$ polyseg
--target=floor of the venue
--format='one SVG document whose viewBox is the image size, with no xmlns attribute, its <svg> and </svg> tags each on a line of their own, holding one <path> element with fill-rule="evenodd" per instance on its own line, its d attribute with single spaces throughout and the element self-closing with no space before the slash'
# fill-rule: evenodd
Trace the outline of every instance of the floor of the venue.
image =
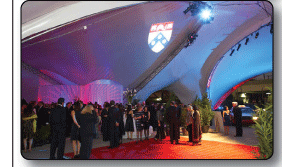
<svg viewBox="0 0 282 167">
<path fill-rule="evenodd" d="M 259 143 L 254 133 L 254 129 L 247 127 L 243 127 L 243 137 L 234 137 L 235 133 L 235 127 L 230 127 L 230 134 L 227 136 L 219 132 L 215 132 L 211 127 L 209 133 L 203 133 L 202 138 L 202 144 L 198 146 L 193 146 L 186 142 L 189 137 L 181 135 L 180 145 L 174 145 L 170 144 L 169 137 L 162 141 L 163 142 L 153 140 L 152 135 L 150 140 L 146 140 L 138 143 L 138 144 L 133 140 L 124 139 L 122 145 L 118 148 L 112 149 L 108 149 L 109 142 L 103 142 L 101 136 L 93 141 L 93 148 L 92 152 L 91 159 L 253 159 L 255 158 L 252 152 L 257 151 L 257 147 L 253 147 Z M 25 153 L 21 151 L 23 157 L 27 159 L 48 159 L 50 151 L 50 143 L 42 146 L 33 148 L 34 149 L 30 152 Z M 71 159 L 73 156 L 71 142 L 69 138 L 66 139 L 65 157 Z"/>
</svg>

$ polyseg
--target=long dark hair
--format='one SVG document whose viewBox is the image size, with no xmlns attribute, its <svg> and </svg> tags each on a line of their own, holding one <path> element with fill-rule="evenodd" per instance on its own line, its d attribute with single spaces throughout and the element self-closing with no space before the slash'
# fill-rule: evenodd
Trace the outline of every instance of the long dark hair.
<svg viewBox="0 0 282 167">
<path fill-rule="evenodd" d="M 145 108 L 147 108 L 147 112 L 149 112 L 148 108 L 149 107 L 145 105 L 143 109 L 145 113 Z"/>
<path fill-rule="evenodd" d="M 126 115 L 129 114 L 130 111 L 132 111 L 132 107 L 130 103 L 127 107 L 126 111 L 125 112 Z"/>
<path fill-rule="evenodd" d="M 194 111 L 199 110 L 197 105 L 194 105 L 192 106 Z"/>
<path fill-rule="evenodd" d="M 130 105 L 128 105 L 127 109 L 127 113 L 130 113 L 128 112 L 132 110 L 132 106 Z"/>
<path fill-rule="evenodd" d="M 32 104 L 30 104 L 26 107 L 28 108 L 25 108 L 23 113 L 23 117 L 28 117 L 36 113 L 33 112 L 33 110 L 34 108 Z"/>
<path fill-rule="evenodd" d="M 105 102 L 104 105 L 104 109 L 109 108 L 110 108 L 110 104 L 107 102 Z"/>
<path fill-rule="evenodd" d="M 80 102 L 75 102 L 73 106 L 73 110 L 76 111 L 80 111 L 81 110 L 80 106 Z"/>
</svg>

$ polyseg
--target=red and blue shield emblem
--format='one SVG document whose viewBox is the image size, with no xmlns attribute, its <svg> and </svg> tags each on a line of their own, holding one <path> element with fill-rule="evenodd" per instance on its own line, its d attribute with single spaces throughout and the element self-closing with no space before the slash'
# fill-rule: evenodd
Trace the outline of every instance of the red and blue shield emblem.
<svg viewBox="0 0 282 167">
<path fill-rule="evenodd" d="M 148 44 L 152 51 L 153 51 L 156 53 L 160 52 L 160 51 L 166 47 L 169 42 L 171 38 L 173 25 L 173 22 L 164 22 L 166 23 L 162 23 L 152 24 L 149 34 L 148 39 Z"/>
</svg>

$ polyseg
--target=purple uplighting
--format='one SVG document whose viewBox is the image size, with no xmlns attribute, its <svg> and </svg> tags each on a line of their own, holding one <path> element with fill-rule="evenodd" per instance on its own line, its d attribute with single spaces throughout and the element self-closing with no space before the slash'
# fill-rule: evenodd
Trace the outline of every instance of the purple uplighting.
<svg viewBox="0 0 282 167">
<path fill-rule="evenodd" d="M 116 82 L 109 80 L 98 80 L 89 84 L 80 86 L 78 85 L 43 85 L 39 86 L 38 97 L 38 98 L 46 103 L 50 103 L 55 102 L 61 97 L 65 98 L 66 102 L 73 102 L 75 98 L 76 99 L 78 98 L 81 100 L 86 104 L 89 102 L 93 102 L 92 103 L 96 102 L 101 105 L 102 104 L 106 101 L 114 100 L 114 101 L 118 103 L 122 103 L 123 101 L 123 86 L 119 84 Z"/>
</svg>

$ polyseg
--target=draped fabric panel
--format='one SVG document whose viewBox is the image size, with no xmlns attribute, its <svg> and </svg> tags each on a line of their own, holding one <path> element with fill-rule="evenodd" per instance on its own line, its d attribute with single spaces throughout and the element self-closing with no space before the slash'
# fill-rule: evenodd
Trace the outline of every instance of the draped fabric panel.
<svg viewBox="0 0 282 167">
<path fill-rule="evenodd" d="M 78 99 L 82 100 L 86 105 L 88 102 L 92 102 L 92 103 L 96 102 L 101 105 L 106 101 L 110 102 L 110 100 L 114 100 L 117 103 L 123 103 L 123 86 L 113 81 L 107 80 L 98 80 L 89 84 L 80 86 L 81 85 L 43 85 L 39 86 L 38 96 L 38 100 L 43 102 L 49 104 L 53 102 L 57 102 L 58 98 L 62 97 L 65 98 L 65 103 L 68 102 L 74 102 L 74 99 L 80 98 Z"/>
</svg>

